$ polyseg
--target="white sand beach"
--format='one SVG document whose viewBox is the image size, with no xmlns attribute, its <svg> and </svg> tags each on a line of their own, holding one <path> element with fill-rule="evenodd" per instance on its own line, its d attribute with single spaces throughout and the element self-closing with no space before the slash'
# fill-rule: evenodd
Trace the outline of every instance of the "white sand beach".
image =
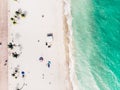
<svg viewBox="0 0 120 90">
<path fill-rule="evenodd" d="M 8 90 L 8 86 L 7 88 L 8 84 L 8 78 L 7 74 L 8 76 L 7 72 L 8 74 L 7 69 L 8 71 L 7 67 L 7 63 L 8 57 L 7 58 L 8 54 L 7 47 L 7 40 L 8 42 L 7 37 L 8 39 L 7 35 L 8 33 L 8 29 L 7 24 L 8 26 L 7 21 L 7 0 L 0 0 L 0 90 Z"/>
<path fill-rule="evenodd" d="M 67 31 L 67 26 L 65 26 L 65 20 L 63 12 L 63 0 L 20 0 L 16 1 L 12 0 L 9 0 L 9 11 L 10 9 L 9 16 L 9 42 L 15 44 L 14 48 L 13 49 L 9 49 L 9 53 L 8 74 L 8 86 L 9 90 L 18 90 L 16 89 L 25 90 L 73 90 L 72 87 L 70 80 L 69 73 L 69 59 L 68 54 L 67 39 L 66 35 Z M 10 20 L 11 17 L 14 17 L 16 9 L 17 10 L 19 9 L 23 10 L 20 12 L 26 12 L 26 16 L 24 17 L 17 17 L 20 19 L 16 19 L 16 24 L 13 24 L 13 21 Z M 19 54 L 18 58 L 13 57 L 12 53 L 16 53 L 15 52 Z M 51 33 L 53 38 L 50 38 L 47 34 Z M 43 57 L 43 61 L 38 60 L 41 57 Z M 47 66 L 50 61 L 50 67 Z M 22 75 L 24 70 L 24 78 Z M 46 42 L 48 42 L 48 45 L 46 45 Z M 17 72 L 15 72 L 15 69 L 17 69 Z M 51 47 L 47 46 L 50 44 Z M 49 41 L 47 40 L 50 39 Z"/>
</svg>

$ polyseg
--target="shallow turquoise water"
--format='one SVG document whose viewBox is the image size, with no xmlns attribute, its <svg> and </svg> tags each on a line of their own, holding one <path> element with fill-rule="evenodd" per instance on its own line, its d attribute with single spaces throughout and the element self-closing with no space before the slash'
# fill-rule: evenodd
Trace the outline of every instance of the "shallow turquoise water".
<svg viewBox="0 0 120 90">
<path fill-rule="evenodd" d="M 74 54 L 76 62 L 75 64 L 75 68 L 77 76 L 79 83 L 80 90 L 120 90 L 120 0 L 71 0 L 71 4 L 73 20 L 72 27 L 73 25 L 73 33 L 75 49 Z"/>
</svg>

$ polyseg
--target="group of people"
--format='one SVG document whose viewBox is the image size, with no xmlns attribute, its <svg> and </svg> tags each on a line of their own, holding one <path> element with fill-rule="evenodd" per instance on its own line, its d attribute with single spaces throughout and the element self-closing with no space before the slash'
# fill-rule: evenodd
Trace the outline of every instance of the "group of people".
<svg viewBox="0 0 120 90">
<path fill-rule="evenodd" d="M 20 9 L 18 9 L 17 11 L 16 9 L 14 16 L 13 16 L 10 18 L 13 24 L 17 24 L 18 20 L 24 17 L 26 17 L 26 11 L 24 11 Z"/>
<path fill-rule="evenodd" d="M 19 44 L 15 44 L 15 43 L 12 39 L 12 42 L 8 43 L 8 47 L 10 50 L 12 57 L 18 59 L 16 60 L 20 59 L 18 58 L 22 52 L 21 47 L 21 45 Z M 25 17 L 26 17 L 27 12 L 23 10 L 20 8 L 18 9 L 15 11 L 14 10 L 14 15 L 10 17 L 10 19 L 12 22 L 12 24 L 17 24 L 19 21 L 20 20 Z M 11 76 L 14 78 L 16 79 L 14 80 L 18 80 L 18 78 L 22 78 L 20 79 L 24 81 L 26 74 L 27 73 L 23 70 L 20 70 L 19 64 L 15 67 L 14 66 L 11 68 L 14 68 L 12 73 L 11 71 Z M 25 81 L 24 83 L 20 82 L 18 84 L 17 82 L 16 89 L 16 90 L 20 90 L 23 89 L 24 85 L 25 87 Z M 23 84 L 21 87 L 20 84 Z M 15 0 L 13 1 L 17 1 L 19 0 Z"/>
<path fill-rule="evenodd" d="M 18 78 L 18 76 L 22 76 L 23 79 L 25 76 L 25 71 L 21 71 L 20 73 L 19 68 L 20 67 L 15 67 L 14 71 L 11 75 L 16 79 Z M 22 75 L 20 75 L 20 74 L 21 74 Z"/>
<path fill-rule="evenodd" d="M 10 42 L 8 45 L 8 47 L 11 51 L 12 53 L 11 54 L 13 58 L 18 58 L 22 52 L 21 51 L 21 45 L 20 44 L 18 45 L 13 43 L 15 42 Z M 18 52 L 13 49 L 18 48 L 19 48 L 20 51 Z"/>
<path fill-rule="evenodd" d="M 17 24 L 20 19 L 26 17 L 27 12 L 22 10 L 23 9 L 19 9 L 15 11 L 14 15 L 10 18 L 13 24 Z M 26 74 L 26 72 L 22 70 L 19 69 L 19 67 L 15 67 L 15 68 L 11 75 L 13 76 L 11 77 L 13 77 L 17 80 L 20 75 L 22 77 L 20 78 L 25 78 Z M 53 43 L 53 33 L 48 33 L 47 36 L 47 40 L 46 45 L 48 48 L 52 48 L 51 47 Z M 19 46 L 17 45 L 12 42 L 11 41 L 8 45 L 8 47 L 11 49 L 9 50 L 13 50 L 16 46 Z M 12 53 L 13 58 L 17 58 L 16 59 L 21 55 L 17 52 L 12 52 Z M 46 66 L 49 68 L 51 68 L 51 63 L 52 65 L 51 60 L 49 60 L 46 62 Z M 26 85 L 24 83 L 22 87 L 21 88 L 18 84 L 16 87 L 16 90 L 20 90 L 24 88 L 23 87 Z M 41 56 L 40 58 L 39 56 L 39 61 L 43 62 L 44 60 L 45 59 Z M 43 80 L 45 75 L 43 74 L 42 74 L 42 75 Z M 44 15 L 42 15 L 42 18 L 44 18 Z M 48 83 L 51 84 L 51 82 Z M 13 0 L 16 1 L 18 0 Z M 18 83 L 19 84 L 22 82 Z M 39 43 L 39 40 L 38 41 Z"/>
<path fill-rule="evenodd" d="M 19 69 L 21 68 L 18 66 L 16 67 L 15 67 L 12 74 L 11 75 L 12 77 L 16 79 L 20 78 L 20 77 L 24 79 L 24 78 L 26 75 L 25 71 Z M 19 87 L 21 86 L 16 86 L 16 90 L 21 90 L 24 86 L 25 82 L 24 81 L 23 86 Z M 20 84 L 19 82 L 18 84 Z"/>
</svg>

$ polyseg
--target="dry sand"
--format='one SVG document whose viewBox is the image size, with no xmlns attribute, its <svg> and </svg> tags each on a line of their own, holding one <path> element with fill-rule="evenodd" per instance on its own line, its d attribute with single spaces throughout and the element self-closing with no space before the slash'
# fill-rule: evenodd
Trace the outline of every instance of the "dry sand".
<svg viewBox="0 0 120 90">
<path fill-rule="evenodd" d="M 68 64 L 69 66 L 68 47 L 67 49 L 68 38 L 66 37 L 67 29 L 66 21 L 63 12 L 63 1 L 61 0 L 19 0 L 18 2 L 14 2 L 14 1 L 9 2 L 9 10 L 10 8 L 9 18 L 14 16 L 14 12 L 20 8 L 24 11 L 24 10 L 28 12 L 25 18 L 21 18 L 18 20 L 16 25 L 13 25 L 11 21 L 9 19 L 9 42 L 14 41 L 12 42 L 18 45 L 19 43 L 22 47 L 22 49 L 16 46 L 13 50 L 9 50 L 9 70 L 8 68 L 9 74 L 9 90 L 16 90 L 16 87 L 20 88 L 23 86 L 22 90 L 73 90 L 70 81 Z M 53 41 L 51 48 L 48 48 L 45 44 L 45 43 L 47 39 L 47 33 L 53 33 L 54 38 Z M 17 66 L 18 70 L 17 79 L 16 79 L 12 76 L 11 75 Z M 16 52 L 21 53 L 19 57 L 17 58 L 13 58 L 11 52 Z M 46 65 L 48 61 L 51 61 L 51 66 L 49 69 Z M 26 77 L 22 78 L 21 73 L 21 71 L 25 71 L 25 76 Z M 40 63 L 39 58 L 41 55 L 44 59 L 43 63 L 42 61 Z M 41 16 L 45 15 L 44 16 L 44 17 Z"/>
</svg>

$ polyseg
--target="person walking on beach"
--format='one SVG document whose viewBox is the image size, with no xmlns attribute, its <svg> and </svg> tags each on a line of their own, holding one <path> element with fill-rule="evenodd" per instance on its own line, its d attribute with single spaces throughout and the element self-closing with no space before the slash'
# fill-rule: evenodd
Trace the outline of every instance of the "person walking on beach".
<svg viewBox="0 0 120 90">
<path fill-rule="evenodd" d="M 49 69 L 51 65 L 51 61 L 48 61 L 47 65 L 48 67 Z"/>
</svg>

